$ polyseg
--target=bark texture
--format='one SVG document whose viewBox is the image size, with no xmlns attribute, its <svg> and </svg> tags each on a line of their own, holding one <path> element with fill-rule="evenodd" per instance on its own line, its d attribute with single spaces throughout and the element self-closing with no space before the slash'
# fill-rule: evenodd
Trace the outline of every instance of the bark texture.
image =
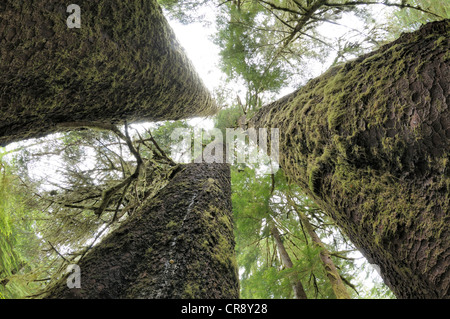
<svg viewBox="0 0 450 319">
<path fill-rule="evenodd" d="M 79 264 L 81 271 L 81 288 L 68 289 L 65 277 L 45 294 L 45 298 L 194 298 L 239 298 L 238 271 L 235 258 L 231 198 L 230 171 L 228 164 L 188 164 L 183 167 L 160 193 L 143 206 L 139 214 L 135 215 L 127 222 L 109 235 L 97 246 L 93 248 Z"/>
<path fill-rule="evenodd" d="M 449 111 L 450 59 L 450 21 L 429 23 L 416 32 L 402 35 L 399 39 L 371 53 L 345 64 L 333 68 L 295 92 L 261 109 L 250 122 L 250 126 L 280 128 L 280 163 L 288 176 L 299 184 L 339 225 L 370 262 L 379 266 L 385 282 L 399 298 L 450 298 L 450 115 Z"/>
<path fill-rule="evenodd" d="M 39 137 L 58 130 L 58 124 L 73 121 L 117 123 L 149 120 L 174 120 L 191 117 L 213 115 L 216 111 L 216 106 L 168 24 L 156 0 L 121 1 L 117 0 L 80 0 L 75 3 L 81 7 L 81 28 L 68 29 L 66 21 L 70 14 L 66 12 L 69 3 L 53 0 L 7 0 L 0 3 L 0 147 L 10 142 L 32 137 Z"/>
</svg>

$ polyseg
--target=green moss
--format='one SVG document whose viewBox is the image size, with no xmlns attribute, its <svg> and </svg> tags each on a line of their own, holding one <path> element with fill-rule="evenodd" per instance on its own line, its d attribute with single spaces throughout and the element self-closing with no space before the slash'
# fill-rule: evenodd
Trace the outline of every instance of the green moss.
<svg viewBox="0 0 450 319">
<path fill-rule="evenodd" d="M 174 120 L 196 116 L 206 116 L 215 114 L 218 108 L 178 42 L 155 0 L 130 3 L 118 1 L 98 1 L 86 3 L 82 14 L 82 28 L 69 30 L 61 17 L 60 6 L 48 6 L 46 1 L 37 3 L 31 7 L 24 3 L 19 5 L 20 9 L 7 8 L 2 13 L 7 20 L 20 21 L 27 27 L 17 29 L 13 39 L 2 44 L 14 47 L 20 42 L 18 50 L 4 50 L 0 59 L 0 85 L 6 98 L 1 101 L 0 110 L 10 110 L 0 113 L 4 130 L 0 137 L 0 145 L 29 137 L 37 137 L 63 129 L 56 124 L 71 122 L 96 122 L 100 120 L 110 123 L 132 122 L 138 120 Z M 0 39 L 7 39 L 8 27 L 0 30 Z M 70 91 L 70 100 L 66 97 Z"/>
<path fill-rule="evenodd" d="M 446 62 L 450 60 L 450 50 L 446 50 L 448 51 L 443 55 L 443 62 Z"/>
<path fill-rule="evenodd" d="M 435 42 L 435 48 L 436 48 L 443 44 L 447 39 L 447 37 L 445 36 L 440 36 Z"/>
<path fill-rule="evenodd" d="M 220 223 L 222 223 L 227 229 L 232 231 L 234 227 L 234 225 L 232 223 L 230 216 L 224 215 L 222 215 L 218 217 Z"/>
<path fill-rule="evenodd" d="M 170 221 L 166 224 L 166 228 L 168 229 L 170 228 L 177 227 L 178 225 L 178 223 L 172 220 Z"/>
<path fill-rule="evenodd" d="M 184 298 L 190 299 L 194 299 L 195 298 L 199 295 L 200 287 L 198 284 L 199 283 L 192 282 L 188 282 L 185 287 L 184 290 Z"/>
<path fill-rule="evenodd" d="M 308 180 L 308 184 L 309 188 L 314 194 L 318 194 L 319 192 L 319 187 L 318 185 L 320 181 L 320 176 L 321 176 L 320 172 L 320 168 L 318 165 L 314 165 L 309 168 L 309 172 L 308 176 L 309 176 Z"/>
<path fill-rule="evenodd" d="M 209 178 L 205 181 L 204 186 L 204 190 L 207 192 L 221 192 L 221 189 L 218 184 L 217 181 L 212 178 Z"/>
<path fill-rule="evenodd" d="M 431 112 L 426 108 L 433 102 L 440 114 L 447 109 L 447 103 L 439 98 L 431 100 L 430 86 L 423 87 L 425 82 L 430 82 L 428 68 L 442 68 L 439 64 L 442 58 L 450 56 L 446 44 L 448 31 L 441 25 L 425 41 L 422 33 L 404 36 L 393 44 L 343 65 L 333 68 L 290 95 L 262 109 L 250 123 L 257 127 L 276 127 L 285 132 L 280 141 L 281 164 L 287 175 L 304 188 L 305 192 L 326 210 L 352 239 L 369 253 L 375 252 L 380 263 L 397 264 L 399 260 L 408 258 L 406 249 L 398 256 L 393 257 L 393 238 L 399 243 L 410 241 L 409 232 L 418 232 L 417 237 L 435 240 L 448 229 L 436 215 L 439 211 L 443 217 L 450 208 L 448 189 L 450 189 L 448 157 L 438 153 L 448 150 L 428 150 L 432 142 L 424 127 L 411 124 L 415 112 L 419 112 L 422 123 Z M 413 92 L 420 94 L 422 103 L 414 103 L 411 97 Z M 418 223 L 419 216 L 429 218 L 430 222 Z M 428 176 L 423 181 L 418 171 Z M 407 276 L 406 272 L 402 271 L 400 276 Z"/>
<path fill-rule="evenodd" d="M 203 240 L 201 244 L 202 249 L 210 254 L 212 260 L 226 269 L 230 269 L 230 267 L 236 267 L 234 248 L 234 241 L 232 237 L 233 233 L 233 227 L 231 217 L 228 213 L 226 213 L 215 206 L 210 204 L 207 210 L 198 213 L 205 217 L 201 219 L 202 223 L 202 228 L 204 228 L 206 234 L 210 234 Z"/>
</svg>

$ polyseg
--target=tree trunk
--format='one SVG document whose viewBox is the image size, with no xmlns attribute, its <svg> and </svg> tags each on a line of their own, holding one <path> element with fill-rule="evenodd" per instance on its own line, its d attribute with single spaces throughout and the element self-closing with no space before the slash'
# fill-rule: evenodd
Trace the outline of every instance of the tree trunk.
<svg viewBox="0 0 450 319">
<path fill-rule="evenodd" d="M 291 258 L 286 250 L 280 235 L 278 228 L 274 224 L 271 227 L 271 232 L 275 240 L 279 254 L 280 254 L 282 262 L 285 267 L 289 269 L 293 268 L 293 264 Z M 291 276 L 292 286 L 294 294 L 294 299 L 307 299 L 307 296 L 305 292 L 302 284 L 298 277 L 298 272 L 294 271 Z"/>
<path fill-rule="evenodd" d="M 316 233 L 307 216 L 297 209 L 296 205 L 288 195 L 288 200 L 291 206 L 293 207 L 305 229 L 315 245 L 320 248 L 320 252 L 319 256 L 328 278 L 332 287 L 334 293 L 337 299 L 350 299 L 350 296 L 338 271 L 332 259 L 330 253 L 324 244 Z"/>
<path fill-rule="evenodd" d="M 250 122 L 250 126 L 280 129 L 280 163 L 291 180 L 296 181 L 337 223 L 372 264 L 377 264 L 386 283 L 399 298 L 450 298 L 450 207 L 450 134 L 449 93 L 450 73 L 449 60 L 450 22 L 448 20 L 427 24 L 416 32 L 402 35 L 399 39 L 371 53 L 345 64 L 333 68 L 295 92 L 261 109 Z"/>
<path fill-rule="evenodd" d="M 231 200 L 230 169 L 228 164 L 186 164 L 175 176 L 166 187 L 161 190 L 157 196 L 142 205 L 142 209 L 127 222 L 109 235 L 97 246 L 93 248 L 79 264 L 81 273 L 81 288 L 68 289 L 66 276 L 46 293 L 45 298 L 209 298 L 239 298 L 238 270 L 235 259 Z"/>
<path fill-rule="evenodd" d="M 81 9 L 81 28 L 68 28 L 66 20 L 73 12 L 66 12 L 68 3 L 54 0 L 5 0 L 0 2 L 0 147 L 10 142 L 32 137 L 38 137 L 59 130 L 58 124 L 70 122 L 91 122 L 118 123 L 149 120 L 175 120 L 188 117 L 212 115 L 216 112 L 216 106 L 175 37 L 156 0 L 130 2 L 115 0 L 80 0 L 75 2 Z"/>
</svg>

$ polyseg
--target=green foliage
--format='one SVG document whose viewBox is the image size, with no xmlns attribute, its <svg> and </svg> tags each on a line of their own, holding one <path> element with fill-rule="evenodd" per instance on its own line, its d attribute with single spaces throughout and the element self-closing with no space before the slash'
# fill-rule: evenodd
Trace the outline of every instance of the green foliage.
<svg viewBox="0 0 450 319">
<path fill-rule="evenodd" d="M 176 128 L 186 129 L 191 128 L 185 120 L 181 121 L 166 121 L 156 124 L 156 129 L 152 130 L 152 134 L 154 138 L 163 151 L 167 154 L 171 154 L 171 147 L 175 141 L 172 140 L 171 135 Z"/>
<path fill-rule="evenodd" d="M 101 218 L 93 214 L 93 207 L 98 204 L 105 189 L 132 174 L 137 165 L 125 143 L 109 132 L 85 130 L 65 133 L 36 149 L 25 148 L 9 163 L 0 159 L 0 298 L 18 298 L 35 292 L 44 273 L 52 278 L 65 262 L 61 257 L 76 260 L 104 233 L 116 226 L 110 222 L 132 214 L 138 204 L 163 186 L 171 172 L 162 154 L 171 154 L 171 135 L 176 128 L 190 128 L 186 121 L 169 121 L 157 124 L 151 134 L 163 153 L 151 147 L 150 135 L 144 132 L 138 148 L 147 165 L 140 178 L 115 196 Z M 369 11 L 358 7 L 339 7 L 344 1 L 328 1 L 331 5 L 318 11 L 314 19 L 308 20 L 297 34 L 290 35 L 303 17 L 297 4 L 306 9 L 319 1 L 288 0 L 264 1 L 243 0 L 223 2 L 217 9 L 217 33 L 213 41 L 220 47 L 221 68 L 231 82 L 241 83 L 246 99 L 221 111 L 215 118 L 215 126 L 223 131 L 238 126 L 238 120 L 245 112 L 248 116 L 286 86 L 297 86 L 305 81 L 309 71 L 309 63 L 314 60 L 322 62 L 336 50 L 335 64 L 355 55 L 364 52 L 372 45 L 380 45 L 379 38 L 391 33 L 394 38 L 401 32 L 415 29 L 421 24 L 439 18 L 434 15 L 416 10 L 394 10 L 396 20 L 390 23 L 386 33 L 377 34 L 379 27 Z M 348 288 L 354 298 L 389 298 L 393 295 L 383 283 L 377 282 L 368 290 L 358 278 L 370 272 L 353 260 L 349 252 L 355 250 L 324 212 L 298 189 L 289 184 L 281 171 L 274 175 L 258 175 L 258 167 L 240 166 L 232 169 L 232 196 L 235 227 L 237 257 L 241 276 L 241 298 L 293 298 L 292 278 L 301 281 L 309 298 L 336 298 L 320 259 L 320 248 L 313 245 L 310 237 L 304 231 L 298 217 L 285 198 L 288 193 L 295 195 L 297 208 L 308 217 L 327 249 L 334 254 L 333 260 L 341 275 L 348 283 L 354 283 L 359 294 Z M 338 24 L 341 18 L 351 13 L 362 20 L 372 36 L 353 39 L 348 34 L 330 42 L 317 30 L 323 23 Z M 170 16 L 186 24 L 203 19 L 202 9 L 211 3 L 218 5 L 217 1 L 158 0 Z M 48 162 L 62 165 L 54 172 L 60 179 L 33 178 L 30 173 L 38 168 L 37 152 L 42 156 L 57 156 Z M 405 4 L 421 7 L 449 19 L 449 8 L 445 1 L 433 0 L 406 0 Z M 293 268 L 285 268 L 270 229 L 274 224 L 280 231 L 283 243 L 293 262 Z M 335 129 L 343 120 L 342 109 L 323 117 L 325 124 Z M 314 190 L 320 171 L 318 162 L 317 169 L 310 169 L 310 187 Z M 44 248 L 48 254 L 44 259 L 39 253 Z"/>
<path fill-rule="evenodd" d="M 450 19 L 450 7 L 447 0 L 408 0 L 407 3 L 413 6 L 418 6 L 428 12 L 416 10 L 395 10 L 390 18 L 389 27 L 392 35 L 391 38 L 396 37 L 402 32 L 411 32 L 417 30 L 420 26 L 429 22 L 445 19 Z"/>
<path fill-rule="evenodd" d="M 392 0 L 367 2 L 332 0 L 326 2 L 319 0 L 272 0 L 208 1 L 174 0 L 159 0 L 172 17 L 184 23 L 203 20 L 198 11 L 208 10 L 215 13 L 217 33 L 212 37 L 220 49 L 220 67 L 227 77 L 228 82 L 239 83 L 245 96 L 244 105 L 250 108 L 258 108 L 269 100 L 283 88 L 287 86 L 295 88 L 306 82 L 307 78 L 315 73 L 311 69 L 319 63 L 330 66 L 359 56 L 398 36 L 400 32 L 411 31 L 423 23 L 442 18 L 448 18 L 449 10 L 445 0 L 405 0 L 400 2 Z M 389 12 L 388 23 L 378 21 L 380 12 Z M 353 22 L 349 23 L 345 20 L 359 22 L 362 27 L 355 27 Z"/>
<path fill-rule="evenodd" d="M 187 1 L 173 0 L 158 0 L 158 3 L 166 10 L 166 14 L 173 19 L 175 19 L 184 24 L 187 24 L 203 20 L 204 15 L 201 13 L 199 13 L 200 9 L 206 5 L 211 0 L 191 0 Z"/>
<path fill-rule="evenodd" d="M 293 298 L 292 275 L 301 282 L 309 298 L 336 298 L 320 257 L 321 248 L 313 244 L 312 240 L 306 233 L 298 217 L 286 199 L 287 193 L 296 195 L 297 208 L 307 215 L 317 234 L 333 257 L 333 261 L 341 276 L 348 285 L 347 289 L 353 298 L 389 298 L 393 295 L 382 282 L 377 281 L 371 290 L 365 287 L 373 280 L 367 277 L 368 270 L 361 267 L 352 256 L 352 252 L 356 250 L 323 211 L 319 209 L 315 203 L 303 196 L 300 190 L 287 182 L 281 169 L 274 176 L 257 174 L 255 169 L 248 167 L 242 170 L 232 169 L 232 197 L 235 227 L 237 257 L 241 278 L 241 298 Z M 270 229 L 272 223 L 279 229 L 285 247 L 293 262 L 293 268 L 286 268 L 282 262 Z"/>
<path fill-rule="evenodd" d="M 248 27 L 257 25 L 261 29 L 268 29 L 273 27 L 274 19 L 269 16 L 266 12 L 260 10 L 258 4 L 254 2 L 248 2 L 238 8 L 234 6 L 225 6 L 223 10 L 223 14 L 218 16 L 217 26 L 220 28 L 215 38 L 215 42 L 221 49 L 221 68 L 230 79 L 236 79 L 241 78 L 246 85 L 247 90 L 246 103 L 252 107 L 259 107 L 258 95 L 265 91 L 272 92 L 277 92 L 293 73 L 281 63 L 272 63 L 272 57 L 275 53 L 275 48 L 271 43 L 273 40 L 273 33 L 261 31 Z"/>
<path fill-rule="evenodd" d="M 233 202 L 233 208 L 236 222 L 237 258 L 242 273 L 241 280 L 242 298 L 292 298 L 293 294 L 289 276 L 295 269 L 301 275 L 298 279 L 304 284 L 307 280 L 309 274 L 317 269 L 318 253 L 305 242 L 302 234 L 298 234 L 299 225 L 297 221 L 277 213 L 278 209 L 272 206 L 271 199 L 271 176 L 257 176 L 254 170 L 247 167 L 242 171 L 233 170 L 232 174 Z M 290 269 L 285 269 L 279 257 L 276 246 L 271 234 L 270 227 L 273 222 L 282 228 L 284 244 L 290 255 L 294 257 L 294 267 Z M 293 222 L 294 226 L 288 225 Z"/>
<path fill-rule="evenodd" d="M 224 109 L 223 109 L 215 116 L 214 121 L 214 127 L 219 128 L 222 132 L 225 137 L 225 132 L 226 128 L 234 128 L 238 127 L 238 122 L 239 118 L 243 115 L 242 109 L 238 106 L 237 105 L 233 105 L 228 108 Z"/>
<path fill-rule="evenodd" d="M 114 133 L 110 131 L 85 129 L 46 137 L 28 147 L 24 145 L 8 157 L 9 162 L 1 162 L 2 174 L 0 200 L 0 271 L 0 283 L 4 278 L 7 291 L 3 291 L 0 285 L 0 291 L 5 298 L 23 297 L 35 293 L 37 289 L 58 278 L 69 263 L 76 263 L 106 234 L 116 228 L 138 209 L 141 203 L 155 195 L 158 190 L 167 184 L 172 168 L 176 165 L 151 140 L 149 131 L 138 133 L 131 131 L 129 138 L 120 133 Z M 156 132 L 157 137 L 164 142 L 168 139 L 167 132 L 161 127 Z M 95 214 L 111 189 L 118 189 L 110 194 L 101 215 Z M 137 158 L 131 152 L 137 149 L 142 163 L 138 170 Z M 8 163 L 15 163 L 14 167 Z"/>
<path fill-rule="evenodd" d="M 30 294 L 37 289 L 40 285 L 36 283 L 30 282 L 36 277 L 32 275 L 26 275 L 37 261 L 40 247 L 40 240 L 35 233 L 35 228 L 32 216 L 37 214 L 30 209 L 29 197 L 20 186 L 20 182 L 14 171 L 14 167 L 2 158 L 7 153 L 0 147 L 0 298 L 20 298 Z"/>
</svg>

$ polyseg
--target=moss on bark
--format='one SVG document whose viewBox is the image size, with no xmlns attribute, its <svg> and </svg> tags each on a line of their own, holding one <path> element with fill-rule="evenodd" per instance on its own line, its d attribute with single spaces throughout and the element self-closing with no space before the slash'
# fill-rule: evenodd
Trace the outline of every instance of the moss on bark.
<svg viewBox="0 0 450 319">
<path fill-rule="evenodd" d="M 31 137 L 38 137 L 58 130 L 58 123 L 83 121 L 114 123 L 150 120 L 174 120 L 191 117 L 213 115 L 216 111 L 216 106 L 173 33 L 156 1 L 80 0 L 76 2 L 81 7 L 81 29 L 69 29 L 66 24 L 68 4 L 53 0 L 8 0 L 0 2 L 0 145 Z"/>
<path fill-rule="evenodd" d="M 65 277 L 45 293 L 45 298 L 208 298 L 239 298 L 238 270 L 235 258 L 231 200 L 230 169 L 228 164 L 186 164 L 163 190 L 149 202 L 143 204 L 140 212 L 108 236 L 97 246 L 93 248 L 79 264 L 81 272 L 81 288 L 68 289 Z"/>
<path fill-rule="evenodd" d="M 250 126 L 280 128 L 280 162 L 289 177 L 296 182 L 329 213 L 371 263 L 379 264 L 384 280 L 399 298 L 449 298 L 450 276 L 450 142 L 450 123 L 449 102 L 450 65 L 447 57 L 450 46 L 450 21 L 429 23 L 414 33 L 404 34 L 397 40 L 373 52 L 348 63 L 333 68 L 295 92 L 261 109 L 250 122 Z"/>
</svg>

